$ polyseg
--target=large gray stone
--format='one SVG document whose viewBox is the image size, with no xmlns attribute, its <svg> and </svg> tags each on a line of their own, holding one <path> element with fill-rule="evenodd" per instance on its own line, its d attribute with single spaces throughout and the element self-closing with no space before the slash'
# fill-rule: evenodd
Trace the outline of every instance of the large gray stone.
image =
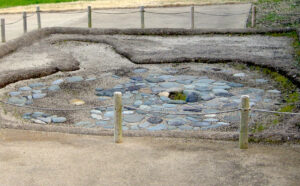
<svg viewBox="0 0 300 186">
<path fill-rule="evenodd" d="M 26 98 L 22 97 L 18 98 L 20 97 L 10 97 L 8 100 L 9 103 L 19 105 L 25 105 L 25 104 L 27 100 Z"/>
<path fill-rule="evenodd" d="M 124 121 L 125 121 L 129 123 L 134 123 L 142 121 L 145 117 L 145 116 L 138 114 L 133 114 L 129 115 L 124 115 L 124 119 L 123 117 Z"/>
<path fill-rule="evenodd" d="M 168 121 L 168 125 L 174 126 L 178 126 L 183 125 L 186 123 L 187 123 L 187 121 L 181 118 L 174 118 L 176 119 L 172 119 Z"/>
</svg>

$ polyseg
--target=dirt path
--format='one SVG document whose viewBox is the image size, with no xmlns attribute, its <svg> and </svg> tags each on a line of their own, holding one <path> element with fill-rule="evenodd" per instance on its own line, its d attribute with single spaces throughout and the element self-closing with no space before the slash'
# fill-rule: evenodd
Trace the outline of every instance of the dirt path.
<svg viewBox="0 0 300 186">
<path fill-rule="evenodd" d="M 1 185 L 73 185 L 199 185 L 297 185 L 300 178 L 300 146 L 271 146 L 252 144 L 248 150 L 244 151 L 238 150 L 236 142 L 209 141 L 190 139 L 150 138 L 126 138 L 123 144 L 113 144 L 113 137 L 84 136 L 53 133 L 48 133 L 12 130 L 0 130 L 0 159 Z"/>
<path fill-rule="evenodd" d="M 195 28 L 245 28 L 251 4 L 233 4 L 231 5 L 196 6 L 194 11 L 206 14 L 195 13 Z M 189 29 L 191 27 L 190 18 L 190 7 L 170 7 L 168 8 L 146 8 L 147 11 L 156 12 L 170 13 L 187 12 L 183 14 L 161 14 L 145 13 L 145 28 L 185 28 Z M 93 9 L 92 18 L 92 24 L 93 28 L 117 28 L 121 29 L 130 28 L 140 28 L 140 12 L 138 12 L 127 14 L 118 14 L 121 13 L 126 13 L 135 11 L 139 11 L 139 9 L 112 9 L 108 10 L 98 10 L 97 14 Z M 70 27 L 76 27 L 87 28 L 87 12 L 82 12 L 78 13 L 74 12 L 64 12 L 50 13 L 42 12 L 41 17 L 42 27 L 53 27 L 57 26 Z M 6 27 L 6 41 L 14 39 L 23 35 L 23 30 L 22 13 L 16 14 L 8 14 L 0 15 L 8 25 Z M 31 31 L 37 29 L 37 18 L 35 14 L 30 14 L 27 21 L 28 31 Z M 213 16 L 210 14 L 219 15 L 231 15 L 229 16 Z M 110 13 L 118 13 L 116 14 L 102 14 L 103 12 Z M 21 20 L 14 24 L 10 24 L 18 20 Z M 41 10 L 45 11 L 42 7 Z"/>
</svg>

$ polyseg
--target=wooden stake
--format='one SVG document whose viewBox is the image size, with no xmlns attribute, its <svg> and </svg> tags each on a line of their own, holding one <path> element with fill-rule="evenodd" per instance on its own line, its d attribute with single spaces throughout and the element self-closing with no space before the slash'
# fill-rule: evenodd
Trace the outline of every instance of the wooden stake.
<svg viewBox="0 0 300 186">
<path fill-rule="evenodd" d="M 243 95 L 241 98 L 241 117 L 240 130 L 239 141 L 239 145 L 240 149 L 248 149 L 248 131 L 249 113 L 250 106 L 249 101 L 249 96 L 247 95 Z"/>
<path fill-rule="evenodd" d="M 23 30 L 24 34 L 27 33 L 27 13 L 25 12 L 23 12 Z"/>
<path fill-rule="evenodd" d="M 88 6 L 88 28 L 92 28 L 92 17 L 91 6 Z"/>
<path fill-rule="evenodd" d="M 36 8 L 37 17 L 38 29 L 41 29 L 41 21 L 40 12 L 40 8 L 38 5 Z"/>
<path fill-rule="evenodd" d="M 144 15 L 144 6 L 142 6 L 140 7 L 141 19 L 141 28 L 144 29 L 145 28 Z"/>
<path fill-rule="evenodd" d="M 5 36 L 6 38 L 5 33 L 5 19 L 1 19 L 1 39 L 3 43 L 6 42 L 6 39 Z"/>
<path fill-rule="evenodd" d="M 117 143 L 122 143 L 123 139 L 122 141 L 122 93 L 120 92 L 115 92 L 114 95 L 114 142 Z"/>
</svg>

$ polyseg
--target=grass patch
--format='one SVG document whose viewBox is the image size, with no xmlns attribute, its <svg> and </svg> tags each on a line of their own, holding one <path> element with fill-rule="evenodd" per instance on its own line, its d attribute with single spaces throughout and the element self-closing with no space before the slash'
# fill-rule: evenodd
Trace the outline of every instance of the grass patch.
<svg viewBox="0 0 300 186">
<path fill-rule="evenodd" d="M 77 0 L 0 0 L 0 8 L 5 8 L 17 6 L 22 6 L 34 4 L 38 4 L 53 3 L 70 2 L 79 1 Z M 88 1 L 90 0 L 85 0 Z"/>
<path fill-rule="evenodd" d="M 185 102 L 186 98 L 186 95 L 181 92 L 171 92 L 169 96 L 170 99 L 175 100 L 184 100 Z"/>
</svg>

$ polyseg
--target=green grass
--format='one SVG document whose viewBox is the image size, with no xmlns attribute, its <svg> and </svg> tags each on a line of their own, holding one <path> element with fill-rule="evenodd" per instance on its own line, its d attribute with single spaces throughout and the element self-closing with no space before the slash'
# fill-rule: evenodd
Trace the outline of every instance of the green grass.
<svg viewBox="0 0 300 186">
<path fill-rule="evenodd" d="M 77 1 L 79 0 L 0 0 L 0 8 L 5 8 L 17 6 L 21 6 L 35 4 L 52 3 L 68 2 Z"/>
</svg>

